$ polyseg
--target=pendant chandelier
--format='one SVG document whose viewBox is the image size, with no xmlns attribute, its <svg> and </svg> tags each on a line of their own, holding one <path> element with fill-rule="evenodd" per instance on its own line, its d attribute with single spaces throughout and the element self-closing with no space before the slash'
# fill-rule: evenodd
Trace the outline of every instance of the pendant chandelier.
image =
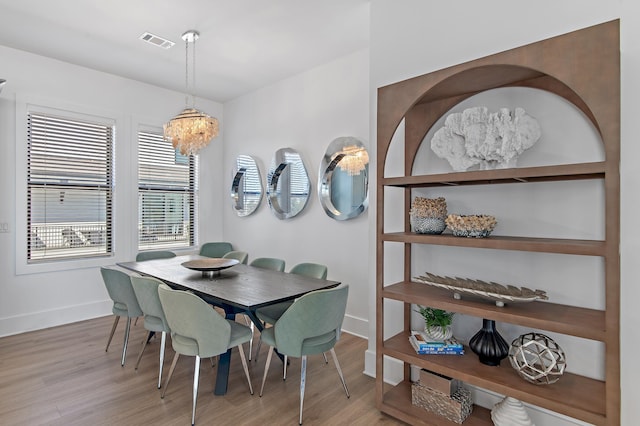
<svg viewBox="0 0 640 426">
<path fill-rule="evenodd" d="M 343 171 L 347 172 L 349 176 L 355 176 L 360 174 L 365 168 L 365 167 L 369 162 L 368 152 L 363 148 L 354 145 L 343 147 L 341 152 L 345 156 L 339 161 L 338 165 Z"/>
<path fill-rule="evenodd" d="M 186 106 L 183 111 L 164 125 L 164 138 L 172 143 L 173 147 L 179 150 L 182 155 L 193 155 L 197 154 L 199 150 L 207 146 L 212 139 L 218 135 L 219 129 L 218 120 L 195 108 L 195 42 L 199 37 L 199 33 L 193 29 L 182 34 L 182 38 L 185 42 L 185 62 L 186 66 L 185 71 L 185 84 L 186 88 L 185 101 Z M 193 43 L 193 57 L 191 85 L 189 78 L 189 44 Z"/>
</svg>

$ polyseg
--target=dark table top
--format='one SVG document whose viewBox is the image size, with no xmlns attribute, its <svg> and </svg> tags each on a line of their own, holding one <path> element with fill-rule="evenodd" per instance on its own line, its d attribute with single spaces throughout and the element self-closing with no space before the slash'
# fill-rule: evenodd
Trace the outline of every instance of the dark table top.
<svg viewBox="0 0 640 426">
<path fill-rule="evenodd" d="M 220 271 L 211 277 L 203 276 L 202 272 L 188 269 L 180 265 L 186 261 L 205 258 L 198 255 L 189 255 L 166 259 L 157 259 L 140 262 L 129 262 L 117 263 L 120 267 L 153 277 L 173 286 L 191 290 L 207 298 L 245 310 L 253 311 L 257 308 L 288 300 L 294 299 L 312 291 L 337 286 L 340 282 L 269 270 L 241 264 Z"/>
</svg>

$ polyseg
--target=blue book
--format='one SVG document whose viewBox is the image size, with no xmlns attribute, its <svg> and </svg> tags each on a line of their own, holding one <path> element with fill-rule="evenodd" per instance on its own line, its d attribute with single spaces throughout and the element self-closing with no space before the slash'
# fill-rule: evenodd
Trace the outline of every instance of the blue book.
<svg viewBox="0 0 640 426">
<path fill-rule="evenodd" d="M 460 355 L 464 354 L 464 347 L 459 344 L 455 346 L 444 345 L 429 347 L 420 347 L 414 335 L 409 336 L 409 341 L 412 346 L 417 354 L 426 355 Z"/>
</svg>

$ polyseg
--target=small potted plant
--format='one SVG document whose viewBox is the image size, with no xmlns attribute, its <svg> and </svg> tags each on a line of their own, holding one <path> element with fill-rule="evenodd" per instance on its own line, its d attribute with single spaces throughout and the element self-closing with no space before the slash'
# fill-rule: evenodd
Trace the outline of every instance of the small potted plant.
<svg viewBox="0 0 640 426">
<path fill-rule="evenodd" d="M 414 310 L 422 316 L 425 322 L 425 332 L 431 339 L 439 341 L 450 339 L 452 337 L 453 333 L 451 325 L 453 320 L 454 313 L 439 309 L 417 305 L 418 309 Z"/>
</svg>

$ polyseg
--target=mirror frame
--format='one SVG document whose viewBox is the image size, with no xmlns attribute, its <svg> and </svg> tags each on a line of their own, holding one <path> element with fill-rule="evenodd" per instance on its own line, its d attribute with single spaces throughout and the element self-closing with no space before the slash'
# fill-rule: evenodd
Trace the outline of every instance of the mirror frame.
<svg viewBox="0 0 640 426">
<path fill-rule="evenodd" d="M 306 166 L 299 152 L 291 148 L 281 148 L 274 153 L 269 170 L 267 174 L 267 186 L 266 190 L 268 203 L 273 214 L 280 219 L 288 219 L 296 216 L 302 212 L 308 203 L 311 195 L 311 183 Z M 280 181 L 287 168 L 290 170 L 294 167 L 298 168 L 298 173 L 303 173 L 306 180 L 306 196 L 301 206 L 295 211 L 291 211 L 291 204 L 290 199 L 288 209 L 281 205 L 280 199 L 282 192 L 278 190 L 278 184 L 283 185 L 285 181 Z M 300 161 L 291 161 L 290 156 L 297 156 Z M 290 189 L 286 193 L 291 196 Z"/>
<path fill-rule="evenodd" d="M 326 214 L 333 219 L 342 221 L 352 219 L 363 213 L 368 208 L 369 190 L 369 168 L 368 153 L 364 144 L 358 139 L 354 137 L 339 137 L 330 143 L 325 154 L 322 159 L 319 171 L 318 184 L 318 194 L 320 202 Z M 331 195 L 331 191 L 334 172 L 341 162 L 346 156 L 353 155 L 348 152 L 347 148 L 355 147 L 367 153 L 367 161 L 362 172 L 364 181 L 365 195 L 363 200 L 359 205 L 347 212 L 342 212 L 335 206 Z"/>
<path fill-rule="evenodd" d="M 257 210 L 262 200 L 264 192 L 260 170 L 256 161 L 253 157 L 249 155 L 242 154 L 236 157 L 236 163 L 234 167 L 232 184 L 231 186 L 230 195 L 232 200 L 232 207 L 234 211 L 240 217 L 249 216 Z M 253 208 L 247 208 L 245 204 L 245 196 L 244 185 L 246 177 L 251 173 L 254 173 L 258 176 L 253 178 L 258 182 L 260 189 L 259 197 L 257 202 Z M 252 166 L 253 170 L 247 168 L 239 165 L 241 158 L 245 158 L 246 163 L 252 162 L 248 166 Z"/>
</svg>

